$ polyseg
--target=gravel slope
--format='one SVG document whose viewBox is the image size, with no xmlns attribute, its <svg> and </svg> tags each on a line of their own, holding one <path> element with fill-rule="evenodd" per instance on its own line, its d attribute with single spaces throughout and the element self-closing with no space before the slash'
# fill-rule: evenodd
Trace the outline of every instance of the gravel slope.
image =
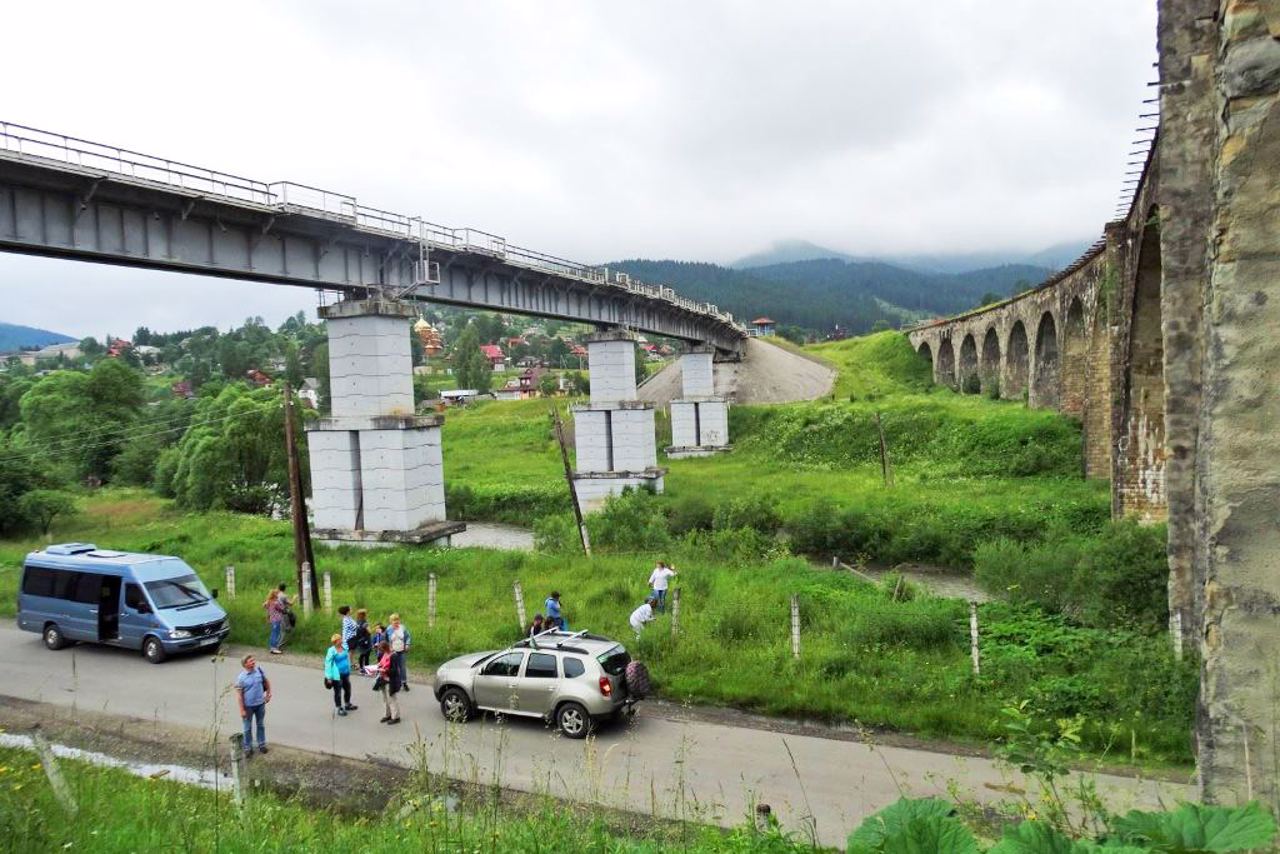
<svg viewBox="0 0 1280 854">
<path fill-rule="evenodd" d="M 748 339 L 742 362 L 716 363 L 716 392 L 739 404 L 785 403 L 820 398 L 830 393 L 836 377 L 836 370 L 814 357 L 806 357 L 759 339 Z M 681 373 L 678 359 L 647 381 L 639 388 L 638 395 L 641 400 L 663 406 L 682 396 Z"/>
</svg>

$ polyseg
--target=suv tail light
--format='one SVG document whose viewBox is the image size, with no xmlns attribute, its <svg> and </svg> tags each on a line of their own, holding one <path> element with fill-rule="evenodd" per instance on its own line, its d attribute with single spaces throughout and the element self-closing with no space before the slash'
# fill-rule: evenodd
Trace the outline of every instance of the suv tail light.
<svg viewBox="0 0 1280 854">
<path fill-rule="evenodd" d="M 613 689 L 610 679 L 606 676 L 601 676 L 599 679 L 599 686 L 601 694 L 606 697 L 611 697 Z"/>
</svg>

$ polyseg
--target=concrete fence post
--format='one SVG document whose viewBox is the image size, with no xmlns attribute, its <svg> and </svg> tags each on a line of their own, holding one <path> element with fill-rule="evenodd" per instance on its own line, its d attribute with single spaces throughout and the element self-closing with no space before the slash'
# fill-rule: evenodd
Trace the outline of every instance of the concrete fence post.
<svg viewBox="0 0 1280 854">
<path fill-rule="evenodd" d="M 793 656 L 796 660 L 800 660 L 800 613 L 798 596 L 794 594 L 791 598 L 791 643 Z"/>
<path fill-rule="evenodd" d="M 234 733 L 229 738 L 231 745 L 231 754 L 230 761 L 234 803 L 238 809 L 243 809 L 245 802 L 245 795 L 243 783 L 245 756 L 245 752 L 243 748 L 244 738 L 242 733 Z"/>
<path fill-rule="evenodd" d="M 680 602 L 680 588 L 677 587 L 671 591 L 672 602 L 671 613 L 671 633 L 673 638 L 677 636 L 679 632 Z"/>
<path fill-rule="evenodd" d="M 514 593 L 517 616 L 519 627 L 523 633 L 528 625 L 526 618 L 526 613 L 521 582 L 517 580 L 514 583 Z"/>
<path fill-rule="evenodd" d="M 972 668 L 975 676 L 980 675 L 980 656 L 977 602 L 971 599 L 970 604 L 970 629 L 971 651 Z"/>
<path fill-rule="evenodd" d="M 832 568 L 834 569 L 838 568 L 840 563 L 839 559 L 837 555 L 832 555 Z"/>
<path fill-rule="evenodd" d="M 74 819 L 78 812 L 78 806 L 70 789 L 65 779 L 62 775 L 52 748 L 37 728 L 32 734 L 32 743 L 38 755 L 51 787 L 57 800 L 69 817 Z"/>
<path fill-rule="evenodd" d="M 436 623 L 437 607 L 437 577 L 435 573 L 430 573 L 428 579 L 428 628 L 434 628 Z"/>
<path fill-rule="evenodd" d="M 331 574 L 330 570 L 323 573 L 322 586 L 322 601 L 324 610 L 326 614 L 333 614 L 333 608 L 332 595 Z"/>
<path fill-rule="evenodd" d="M 232 565 L 225 566 L 225 586 L 227 595 L 229 599 L 234 599 L 236 595 L 235 567 Z"/>
<path fill-rule="evenodd" d="M 311 565 L 307 562 L 303 562 L 302 583 L 301 596 L 304 616 L 309 617 L 313 608 L 312 601 L 311 572 Z"/>
</svg>

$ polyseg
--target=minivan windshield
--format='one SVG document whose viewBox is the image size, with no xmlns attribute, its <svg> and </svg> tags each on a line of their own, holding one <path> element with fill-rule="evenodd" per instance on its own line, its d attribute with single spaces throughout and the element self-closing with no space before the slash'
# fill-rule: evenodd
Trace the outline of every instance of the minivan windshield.
<svg viewBox="0 0 1280 854">
<path fill-rule="evenodd" d="M 152 601 L 158 609 L 167 609 L 199 604 L 209 601 L 211 597 L 207 589 L 194 573 L 178 577 L 146 582 L 145 586 Z"/>
</svg>

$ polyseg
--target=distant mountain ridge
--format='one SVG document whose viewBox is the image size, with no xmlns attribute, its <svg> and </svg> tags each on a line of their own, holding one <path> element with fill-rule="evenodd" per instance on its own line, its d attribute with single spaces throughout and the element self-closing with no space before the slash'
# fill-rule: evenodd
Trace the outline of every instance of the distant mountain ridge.
<svg viewBox="0 0 1280 854">
<path fill-rule="evenodd" d="M 1054 270 L 1062 269 L 1078 258 L 1092 243 L 1091 238 L 1061 242 L 1033 253 L 987 251 L 968 253 L 897 254 L 878 256 L 856 256 L 801 240 L 778 241 L 766 250 L 749 255 L 732 262 L 728 266 L 735 269 L 752 269 L 803 261 L 835 259 L 852 262 L 880 262 L 915 271 L 929 273 L 958 274 L 1012 265 L 1021 265 L 1046 268 Z"/>
<path fill-rule="evenodd" d="M 670 285 L 685 297 L 712 302 L 745 322 L 764 314 L 780 323 L 826 332 L 837 326 L 855 335 L 882 324 L 894 327 L 931 316 L 957 313 L 978 305 L 989 294 L 1004 296 L 1014 290 L 1032 286 L 1053 273 L 1049 268 L 1029 265 L 1006 265 L 954 274 L 922 272 L 879 261 L 819 258 L 735 269 L 704 262 L 636 259 L 608 263 L 608 267 L 650 282 Z"/>
<path fill-rule="evenodd" d="M 10 353 L 19 351 L 23 349 L 43 347 L 54 344 L 67 343 L 79 340 L 69 336 L 43 329 L 20 325 L 0 322 L 0 353 Z"/>
</svg>

